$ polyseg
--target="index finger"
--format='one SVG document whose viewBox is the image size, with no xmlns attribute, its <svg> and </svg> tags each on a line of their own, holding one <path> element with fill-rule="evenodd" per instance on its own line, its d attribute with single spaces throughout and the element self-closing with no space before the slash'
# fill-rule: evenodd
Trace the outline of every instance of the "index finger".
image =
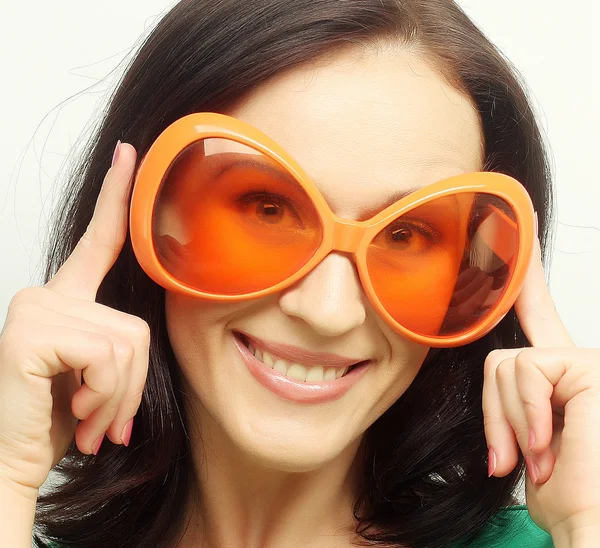
<svg viewBox="0 0 600 548">
<path fill-rule="evenodd" d="M 552 347 L 575 346 L 559 316 L 547 286 L 541 259 L 541 251 L 539 241 L 536 236 L 530 266 L 523 287 L 515 303 L 515 309 L 521 326 L 531 345 L 541 347 Z"/>
<path fill-rule="evenodd" d="M 71 254 L 52 279 L 44 286 L 64 295 L 92 301 L 96 299 L 98 288 L 118 257 L 125 241 L 128 223 L 128 204 L 137 153 L 131 145 L 122 143 L 118 160 L 107 172 L 100 191 L 92 218 L 85 233 L 79 241 Z"/>
</svg>

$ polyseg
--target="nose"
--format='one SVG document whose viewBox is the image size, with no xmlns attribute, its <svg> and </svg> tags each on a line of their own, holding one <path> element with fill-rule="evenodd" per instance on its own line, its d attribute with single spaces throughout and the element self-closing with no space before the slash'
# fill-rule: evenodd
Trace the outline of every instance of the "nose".
<svg viewBox="0 0 600 548">
<path fill-rule="evenodd" d="M 364 296 L 356 268 L 349 258 L 338 253 L 331 253 L 305 277 L 282 293 L 279 302 L 281 308 L 285 314 L 299 318 L 311 326 L 313 330 L 322 335 L 331 336 L 341 335 L 360 325 L 365 321 L 366 313 Z"/>
</svg>

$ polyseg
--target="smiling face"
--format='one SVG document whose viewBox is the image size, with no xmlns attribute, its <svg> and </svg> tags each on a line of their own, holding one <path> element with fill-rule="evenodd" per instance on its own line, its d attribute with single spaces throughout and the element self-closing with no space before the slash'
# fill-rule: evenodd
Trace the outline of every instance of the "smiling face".
<svg viewBox="0 0 600 548">
<path fill-rule="evenodd" d="M 211 303 L 167 292 L 166 309 L 169 338 L 186 381 L 194 418 L 200 421 L 200 432 L 216 428 L 235 450 L 271 468 L 292 471 L 312 470 L 331 461 L 358 441 L 367 428 L 404 393 L 418 372 L 429 349 L 409 341 L 392 331 L 371 307 L 362 288 L 353 262 L 346 254 L 331 253 L 302 280 L 278 294 L 240 303 Z M 356 220 L 382 209 L 392 195 L 411 189 L 416 189 L 454 175 L 482 170 L 483 150 L 479 116 L 469 99 L 445 82 L 439 74 L 415 54 L 403 49 L 362 50 L 353 49 L 285 73 L 258 88 L 228 114 L 256 127 L 280 144 L 308 173 L 336 216 Z M 296 383 L 312 384 L 312 389 L 304 390 Z M 365 363 L 344 375 L 357 362 Z"/>
</svg>

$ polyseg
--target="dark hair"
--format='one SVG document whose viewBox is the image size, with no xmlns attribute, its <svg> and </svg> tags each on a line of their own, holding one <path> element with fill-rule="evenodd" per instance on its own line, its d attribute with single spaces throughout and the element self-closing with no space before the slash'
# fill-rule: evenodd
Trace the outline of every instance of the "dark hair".
<svg viewBox="0 0 600 548">
<path fill-rule="evenodd" d="M 552 188 L 542 139 L 522 83 L 510 65 L 453 1 L 445 0 L 184 0 L 178 3 L 147 37 L 110 100 L 108 111 L 71 177 L 53 227 L 45 274 L 46 282 L 54 275 L 87 229 L 117 138 L 136 146 L 139 161 L 166 126 L 190 112 L 209 111 L 224 113 L 261 83 L 281 72 L 346 46 L 403 43 L 416 46 L 451 83 L 468 94 L 479 111 L 485 142 L 485 169 L 509 174 L 524 184 L 539 215 L 539 233 L 545 244 L 552 207 Z M 502 507 L 516 504 L 513 492 L 524 471 L 523 456 L 510 474 L 503 478 L 487 477 L 487 450 L 482 411 L 483 363 L 492 349 L 528 345 L 512 310 L 489 335 L 464 347 L 431 351 L 412 385 L 366 433 L 362 491 L 354 507 L 357 529 L 365 540 L 390 546 L 439 547 L 475 538 Z M 151 327 L 152 336 L 148 379 L 129 448 L 106 443 L 97 457 L 81 455 L 73 443 L 57 469 L 67 480 L 54 491 L 40 497 L 34 539 L 42 547 L 49 538 L 71 547 L 165 547 L 175 544 L 186 526 L 179 517 L 193 477 L 182 395 L 184 385 L 165 331 L 164 290 L 150 280 L 139 267 L 128 239 L 123 250 L 98 292 L 99 303 L 143 318 Z"/>
</svg>

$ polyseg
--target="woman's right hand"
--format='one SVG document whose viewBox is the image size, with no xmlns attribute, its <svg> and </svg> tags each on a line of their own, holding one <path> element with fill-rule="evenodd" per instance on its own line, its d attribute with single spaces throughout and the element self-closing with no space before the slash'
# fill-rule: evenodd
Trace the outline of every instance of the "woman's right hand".
<svg viewBox="0 0 600 548">
<path fill-rule="evenodd" d="M 96 453 L 105 434 L 115 444 L 128 444 L 133 419 L 139 407 L 147 375 L 150 337 L 148 324 L 140 318 L 118 311 L 95 302 L 99 286 L 115 262 L 125 242 L 128 224 L 129 197 L 137 153 L 131 145 L 121 144 L 118 160 L 106 175 L 91 222 L 70 256 L 53 278 L 43 287 L 31 287 L 19 291 L 10 302 L 6 322 L 0 336 L 0 482 L 30 498 L 37 498 L 38 489 L 46 479 L 51 468 L 62 459 L 75 434 L 76 445 L 83 454 Z"/>
</svg>

